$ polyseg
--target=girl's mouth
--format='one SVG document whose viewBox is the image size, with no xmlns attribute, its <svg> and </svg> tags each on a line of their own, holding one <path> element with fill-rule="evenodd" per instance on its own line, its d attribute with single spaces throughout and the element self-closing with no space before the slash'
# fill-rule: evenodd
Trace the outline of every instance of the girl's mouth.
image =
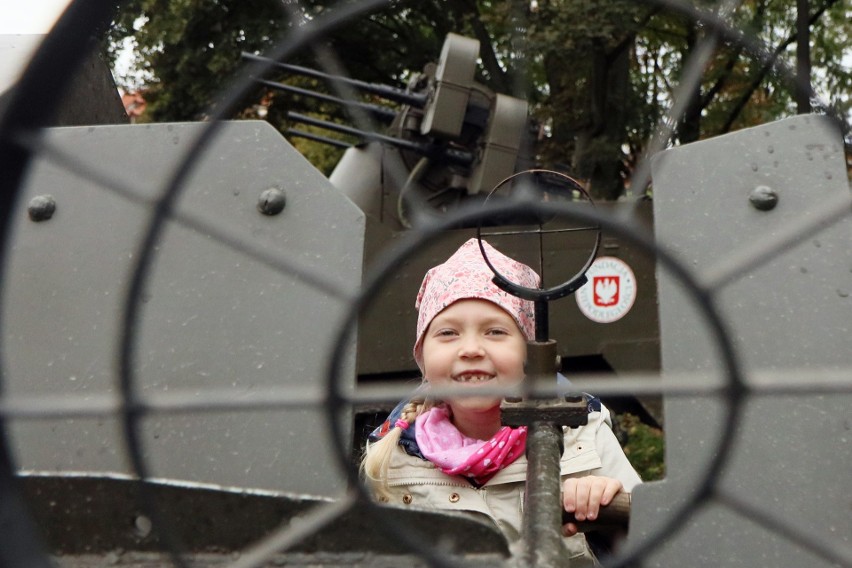
<svg viewBox="0 0 852 568">
<path fill-rule="evenodd" d="M 488 381 L 493 379 L 493 375 L 482 372 L 466 372 L 453 376 L 453 380 L 456 382 L 468 384 L 475 384 Z"/>
</svg>

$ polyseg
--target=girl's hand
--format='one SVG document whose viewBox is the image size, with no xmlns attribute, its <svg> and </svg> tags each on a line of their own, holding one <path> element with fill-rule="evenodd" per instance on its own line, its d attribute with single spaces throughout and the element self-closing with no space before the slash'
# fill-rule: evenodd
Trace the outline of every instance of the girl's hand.
<svg viewBox="0 0 852 568">
<path fill-rule="evenodd" d="M 575 515 L 576 521 L 594 521 L 597 517 L 600 507 L 609 505 L 615 495 L 619 493 L 623 487 L 620 481 L 612 478 L 596 476 L 588 476 L 577 478 L 569 478 L 564 481 L 562 489 L 562 501 L 564 510 Z M 578 532 L 578 526 L 574 523 L 568 523 L 563 526 L 563 535 L 572 536 Z"/>
</svg>

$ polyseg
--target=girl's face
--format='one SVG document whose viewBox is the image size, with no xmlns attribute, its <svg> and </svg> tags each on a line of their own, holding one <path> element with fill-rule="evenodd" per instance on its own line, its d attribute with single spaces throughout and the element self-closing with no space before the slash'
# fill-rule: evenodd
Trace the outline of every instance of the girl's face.
<svg viewBox="0 0 852 568">
<path fill-rule="evenodd" d="M 422 349 L 425 379 L 436 386 L 444 387 L 453 385 L 474 389 L 483 385 L 498 386 L 512 386 L 523 380 L 526 354 L 526 339 L 511 316 L 504 310 L 492 302 L 476 299 L 467 299 L 455 302 L 435 316 L 424 334 Z M 501 399 L 490 397 L 462 397 L 447 403 L 455 415 L 459 412 L 491 410 L 499 406 Z"/>
</svg>

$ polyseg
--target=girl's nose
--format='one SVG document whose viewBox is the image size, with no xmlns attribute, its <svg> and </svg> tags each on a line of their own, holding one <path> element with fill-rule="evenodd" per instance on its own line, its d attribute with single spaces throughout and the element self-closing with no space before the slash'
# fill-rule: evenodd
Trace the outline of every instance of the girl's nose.
<svg viewBox="0 0 852 568">
<path fill-rule="evenodd" d="M 463 358 L 478 357 L 483 355 L 484 351 L 481 343 L 477 337 L 472 335 L 463 336 L 460 346 L 459 356 Z"/>
</svg>

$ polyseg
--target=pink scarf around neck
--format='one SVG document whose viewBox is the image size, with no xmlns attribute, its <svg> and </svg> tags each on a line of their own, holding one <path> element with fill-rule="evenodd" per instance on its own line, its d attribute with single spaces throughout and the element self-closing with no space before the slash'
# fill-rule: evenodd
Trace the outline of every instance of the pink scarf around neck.
<svg viewBox="0 0 852 568">
<path fill-rule="evenodd" d="M 483 485 L 502 469 L 524 454 L 527 431 L 526 427 L 512 428 L 504 425 L 490 440 L 481 440 L 465 436 L 451 423 L 447 407 L 439 406 L 427 411 L 417 417 L 415 434 L 417 443 L 422 454 L 443 472 L 449 475 L 459 475 L 473 479 L 479 485 Z"/>
</svg>

